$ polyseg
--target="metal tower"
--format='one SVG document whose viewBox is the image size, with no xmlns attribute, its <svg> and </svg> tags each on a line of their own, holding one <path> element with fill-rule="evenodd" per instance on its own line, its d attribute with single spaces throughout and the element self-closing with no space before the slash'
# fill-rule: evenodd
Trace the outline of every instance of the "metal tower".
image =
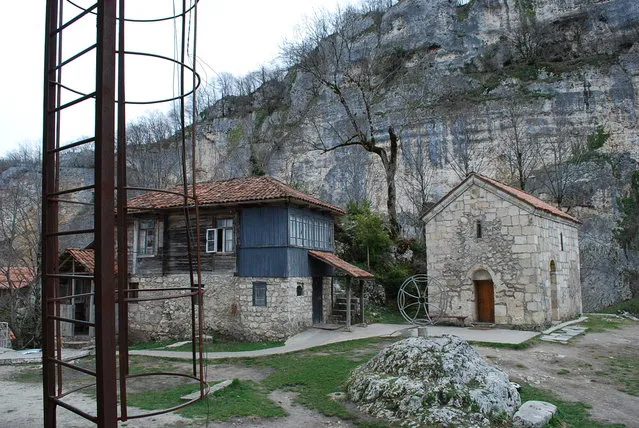
<svg viewBox="0 0 639 428">
<path fill-rule="evenodd" d="M 187 163 L 189 145 L 192 151 L 190 156 L 195 166 L 195 123 L 197 115 L 193 114 L 189 144 L 185 130 L 185 97 L 192 96 L 195 105 L 195 91 L 200 82 L 194 67 L 186 66 L 187 59 L 195 64 L 195 35 L 197 27 L 197 0 L 182 0 L 174 16 L 146 19 L 125 19 L 125 0 L 101 0 L 87 5 L 87 0 L 46 0 L 45 66 L 44 75 L 42 202 L 42 285 L 44 426 L 55 427 L 59 408 L 66 409 L 102 427 L 116 427 L 118 421 L 147 416 L 152 414 L 128 414 L 125 388 L 129 379 L 128 332 L 128 302 L 172 298 L 190 298 L 192 314 L 193 371 L 189 375 L 174 373 L 200 382 L 200 399 L 207 395 L 202 347 L 203 327 L 203 291 L 199 266 L 199 239 L 190 239 L 191 287 L 179 290 L 171 297 L 153 297 L 154 290 L 138 290 L 152 296 L 138 298 L 128 286 L 127 195 L 126 164 L 126 104 L 150 104 L 168 101 L 127 101 L 125 87 L 125 57 L 132 55 L 153 56 L 176 64 L 179 86 L 178 95 L 168 100 L 179 104 L 181 127 L 184 209 L 186 221 L 195 223 L 195 237 L 199 236 L 194 166 L 189 177 Z M 180 28 L 177 59 L 141 52 L 125 52 L 125 23 L 149 24 L 173 19 Z M 95 368 L 89 369 L 62 360 L 61 327 L 64 323 L 87 326 L 95 331 Z M 59 273 L 60 240 L 81 237 L 94 244 L 95 268 L 93 274 Z M 72 151 L 82 149 L 93 152 L 95 171 L 92 183 L 75 187 L 61 185 L 65 171 L 61 159 Z M 66 142 L 64 130 L 71 120 L 70 111 L 79 109 L 93 113 L 93 134 L 78 141 Z M 94 320 L 88 321 L 61 315 L 60 304 L 76 298 L 90 298 L 94 301 L 95 313 Z M 73 229 L 64 226 L 64 218 L 69 209 L 82 205 L 93 212 L 92 226 Z M 78 88 L 73 77 L 68 80 L 66 70 L 83 62 L 91 63 L 90 72 L 96 74 L 90 89 Z M 95 388 L 96 404 L 94 409 L 80 408 L 66 400 L 70 394 L 87 387 Z M 60 281 L 74 279 L 92 280 L 93 287 L 90 293 L 61 295 Z M 93 379 L 88 385 L 65 391 L 63 377 L 67 370 L 77 371 Z M 77 31 L 82 25 L 94 32 L 88 40 L 86 31 Z M 152 413 L 156 414 L 174 410 L 193 402 Z M 192 37 L 192 58 L 189 57 L 188 37 Z M 80 46 L 84 46 L 73 52 L 64 48 Z M 192 76 L 192 84 L 188 82 L 187 76 Z"/>
</svg>

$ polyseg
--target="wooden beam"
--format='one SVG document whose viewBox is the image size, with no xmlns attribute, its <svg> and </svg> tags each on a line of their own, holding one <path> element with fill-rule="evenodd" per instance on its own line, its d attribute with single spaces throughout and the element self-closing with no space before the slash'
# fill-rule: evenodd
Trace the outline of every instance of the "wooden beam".
<svg viewBox="0 0 639 428">
<path fill-rule="evenodd" d="M 360 291 L 360 320 L 363 325 L 365 323 L 364 308 L 364 287 L 365 281 L 361 279 L 359 279 Z"/>
<path fill-rule="evenodd" d="M 346 331 L 351 331 L 351 280 L 349 277 L 346 282 L 346 302 L 347 306 L 346 311 Z"/>
</svg>

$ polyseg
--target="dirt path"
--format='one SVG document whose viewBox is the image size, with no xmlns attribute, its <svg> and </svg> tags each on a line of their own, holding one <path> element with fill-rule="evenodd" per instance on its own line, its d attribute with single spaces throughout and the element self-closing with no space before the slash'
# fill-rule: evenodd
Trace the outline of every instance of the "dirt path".
<svg viewBox="0 0 639 428">
<path fill-rule="evenodd" d="M 226 422 L 209 422 L 184 418 L 174 413 L 166 414 L 143 419 L 133 419 L 119 425 L 129 428 L 203 426 L 214 428 L 249 427 L 270 427 L 275 426 L 287 428 L 313 428 L 352 427 L 350 423 L 334 418 L 327 417 L 293 402 L 297 394 L 292 392 L 274 391 L 268 397 L 285 410 L 288 416 L 275 419 L 239 418 Z M 10 380 L 26 368 L 22 366 L 6 366 L 0 366 L 0 412 L 1 418 L 0 427 L 29 428 L 43 425 L 42 387 L 39 378 L 24 382 Z M 268 376 L 273 370 L 222 364 L 209 369 L 211 382 L 236 378 L 242 380 L 250 380 L 258 382 Z M 64 409 L 58 409 L 58 425 L 67 428 L 84 428 L 90 425 L 86 420 Z M 95 399 L 82 393 L 74 393 L 65 400 L 81 409 L 88 411 L 95 408 Z M 129 407 L 130 414 L 143 413 L 143 410 Z M 148 381 L 141 385 L 134 385 L 138 388 L 151 386 Z"/>
<path fill-rule="evenodd" d="M 615 371 L 614 364 L 627 359 L 639 360 L 639 322 L 616 329 L 608 330 L 602 333 L 590 333 L 574 338 L 566 345 L 555 343 L 543 342 L 527 350 L 500 349 L 484 347 L 478 347 L 479 352 L 494 364 L 502 368 L 514 379 L 523 381 L 540 388 L 553 391 L 565 400 L 583 402 L 592 406 L 591 414 L 594 419 L 608 423 L 622 423 L 630 427 L 639 427 L 639 398 L 619 390 L 624 389 L 623 374 Z"/>
<path fill-rule="evenodd" d="M 316 412 L 294 403 L 293 401 L 297 395 L 297 393 L 276 390 L 269 394 L 269 398 L 279 405 L 289 415 L 285 417 L 275 419 L 241 418 L 235 419 L 228 422 L 209 422 L 206 426 L 210 428 L 230 428 L 234 427 L 247 428 L 279 427 L 284 428 L 322 428 L 345 427 L 352 427 L 352 424 L 336 418 L 327 417 Z"/>
<path fill-rule="evenodd" d="M 631 371 L 637 383 L 632 392 L 639 393 L 639 375 L 636 362 L 639 357 L 639 322 L 599 333 L 590 333 L 573 339 L 566 345 L 555 343 L 541 342 L 526 350 L 517 350 L 502 348 L 478 347 L 479 352 L 494 364 L 501 367 L 515 380 L 520 380 L 546 390 L 552 390 L 564 400 L 584 402 L 592 406 L 591 413 L 594 418 L 602 422 L 624 424 L 628 427 L 639 427 L 639 397 L 621 391 L 629 386 L 624 383 L 624 375 L 627 371 L 616 369 L 624 362 L 631 361 Z M 0 366 L 0 402 L 1 426 L 22 427 L 42 426 L 42 389 L 40 380 L 36 378 L 19 380 L 15 376 L 24 373 L 24 367 Z M 274 419 L 240 418 L 225 422 L 209 422 L 207 426 L 216 428 L 249 427 L 350 427 L 351 423 L 334 418 L 330 418 L 294 403 L 295 392 L 274 391 L 268 396 L 288 413 L 286 417 Z M 230 364 L 209 365 L 209 378 L 213 381 L 235 378 L 259 382 L 272 373 L 271 369 Z M 166 427 L 205 426 L 207 421 L 186 419 L 176 414 L 166 414 L 147 419 L 127 421 L 126 426 L 131 428 L 146 427 Z M 88 426 L 85 420 L 61 408 L 58 414 L 59 426 L 75 428 Z M 83 408 L 95 408 L 94 399 L 87 395 L 76 392 L 71 401 Z M 153 388 L 153 384 L 145 383 L 138 388 Z M 148 364 L 162 360 L 150 359 Z"/>
<path fill-rule="evenodd" d="M 0 366 L 0 426 L 15 428 L 30 428 L 43 426 L 42 385 L 38 382 L 14 382 L 9 380 L 15 373 L 17 368 L 9 366 Z M 184 418 L 176 414 L 166 414 L 142 420 L 130 420 L 125 425 L 130 428 L 159 427 L 183 427 L 191 424 L 192 420 Z M 59 409 L 57 415 L 58 426 L 68 428 L 85 428 L 91 425 L 87 420 L 64 409 Z M 93 398 L 80 392 L 68 397 L 67 402 L 85 410 L 95 409 L 95 402 Z M 131 408 L 131 412 L 143 412 L 139 409 Z"/>
</svg>

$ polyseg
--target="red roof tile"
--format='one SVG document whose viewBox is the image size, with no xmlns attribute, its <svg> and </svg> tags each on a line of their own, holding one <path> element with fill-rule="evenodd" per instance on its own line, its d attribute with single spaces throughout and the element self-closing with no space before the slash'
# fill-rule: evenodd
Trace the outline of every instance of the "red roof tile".
<svg viewBox="0 0 639 428">
<path fill-rule="evenodd" d="M 93 249 L 66 248 L 66 251 L 76 262 L 83 266 L 86 271 L 90 273 L 94 273 L 95 269 L 95 254 Z"/>
<path fill-rule="evenodd" d="M 536 208 L 549 213 L 559 216 L 577 223 L 581 223 L 578 219 L 547 203 L 535 197 L 524 191 L 507 185 L 501 182 L 479 174 L 473 173 L 473 175 L 484 181 L 488 182 L 515 197 L 531 205 Z"/>
<path fill-rule="evenodd" d="M 33 283 L 35 278 L 35 272 L 33 268 L 25 267 L 10 267 L 6 268 L 0 268 L 0 289 L 17 289 L 26 287 Z"/>
<path fill-rule="evenodd" d="M 196 184 L 196 192 L 200 206 L 223 205 L 231 205 L 239 203 L 290 200 L 294 202 L 312 205 L 326 209 L 340 215 L 346 214 L 344 210 L 310 195 L 295 189 L 271 177 L 264 176 L 262 177 L 252 177 L 238 178 L 221 181 L 205 182 Z M 174 193 L 150 192 L 143 195 L 132 198 L 128 201 L 128 207 L 134 210 L 157 209 L 179 207 L 184 205 L 184 197 Z M 183 186 L 175 186 L 166 190 L 171 192 L 182 193 Z M 192 187 L 188 185 L 190 194 L 192 194 Z"/>
<path fill-rule="evenodd" d="M 374 275 L 337 257 L 335 254 L 321 251 L 313 250 L 309 250 L 309 255 L 310 255 L 335 267 L 345 272 L 350 276 L 357 278 L 366 279 L 370 279 L 374 278 Z"/>
<path fill-rule="evenodd" d="M 89 273 L 95 273 L 95 254 L 94 249 L 90 248 L 85 249 L 73 248 L 68 248 L 64 251 L 74 260 L 78 263 Z M 117 265 L 115 265 L 114 268 L 115 273 L 117 273 Z"/>
</svg>

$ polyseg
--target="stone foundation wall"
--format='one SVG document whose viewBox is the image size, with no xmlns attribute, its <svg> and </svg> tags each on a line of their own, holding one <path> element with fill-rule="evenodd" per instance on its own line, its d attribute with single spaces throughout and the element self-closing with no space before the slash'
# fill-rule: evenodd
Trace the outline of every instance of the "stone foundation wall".
<svg viewBox="0 0 639 428">
<path fill-rule="evenodd" d="M 452 197 L 452 201 L 428 221 L 426 228 L 428 273 L 444 283 L 449 293 L 449 302 L 446 312 L 451 315 L 468 315 L 468 323 L 478 320 L 477 303 L 474 279 L 484 279 L 489 275 L 494 285 L 495 323 L 506 325 L 539 326 L 551 323 L 550 282 L 549 264 L 552 256 L 557 262 L 557 282 L 560 307 L 559 318 L 569 318 L 580 311 L 579 262 L 577 230 L 574 226 L 555 221 L 535 211 L 515 198 L 505 197 L 487 185 L 472 184 L 468 189 Z M 564 236 L 564 252 L 559 251 L 558 243 L 560 231 Z M 478 220 L 481 225 L 481 237 L 477 236 Z"/>
<path fill-rule="evenodd" d="M 251 341 L 268 340 L 283 340 L 311 326 L 312 322 L 312 278 L 260 278 L 205 274 L 202 279 L 205 287 L 204 308 L 205 330 L 238 339 Z M 179 338 L 187 338 L 190 334 L 191 313 L 190 308 L 190 297 L 176 299 L 142 302 L 130 306 L 129 322 L 131 331 L 142 339 Z M 161 288 L 189 287 L 189 276 L 182 274 L 157 277 L 135 277 L 130 280 L 139 284 L 139 297 L 166 296 L 180 294 L 187 294 L 187 292 L 164 291 L 145 293 L 144 289 Z M 255 281 L 267 282 L 267 306 L 253 306 L 253 285 Z M 325 311 L 330 309 L 330 278 L 324 278 Z M 301 297 L 297 295 L 297 286 L 301 284 L 303 289 Z"/>
</svg>

